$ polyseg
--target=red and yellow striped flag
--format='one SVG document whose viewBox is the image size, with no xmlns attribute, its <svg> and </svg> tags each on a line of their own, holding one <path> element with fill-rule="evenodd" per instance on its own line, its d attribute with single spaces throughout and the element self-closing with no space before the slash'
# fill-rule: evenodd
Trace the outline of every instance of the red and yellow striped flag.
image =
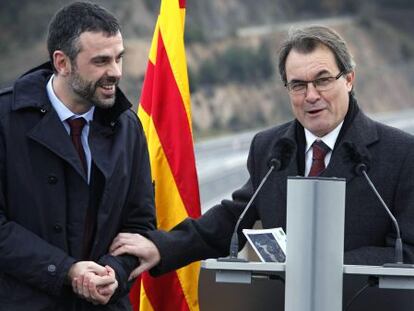
<svg viewBox="0 0 414 311">
<path fill-rule="evenodd" d="M 150 157 L 152 177 L 155 182 L 155 197 L 158 228 L 165 230 L 169 230 L 189 216 L 195 218 L 200 217 L 200 203 L 192 136 L 190 97 L 184 43 L 185 0 L 161 0 L 161 6 L 154 34 L 138 112 L 141 121 L 147 138 Z M 157 278 L 150 277 L 147 273 L 143 274 L 141 284 L 140 297 L 137 297 L 138 284 L 132 289 L 131 298 L 135 310 L 146 311 L 198 311 L 198 287 L 199 263 L 194 263 L 186 267 Z M 140 306 L 138 310 L 137 300 Z"/>
</svg>

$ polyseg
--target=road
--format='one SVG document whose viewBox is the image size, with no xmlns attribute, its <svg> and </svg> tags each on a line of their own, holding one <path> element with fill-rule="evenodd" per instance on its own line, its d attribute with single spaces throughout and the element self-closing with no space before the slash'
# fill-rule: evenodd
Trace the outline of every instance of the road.
<svg viewBox="0 0 414 311">
<path fill-rule="evenodd" d="M 233 135 L 198 143 L 195 146 L 196 162 L 199 181 L 202 210 L 203 213 L 223 199 L 231 197 L 231 193 L 246 182 L 248 177 L 246 166 L 246 162 L 250 143 L 257 130 Z M 371 115 L 372 118 L 411 133 L 414 133 L 414 109 L 396 112 Z"/>
</svg>

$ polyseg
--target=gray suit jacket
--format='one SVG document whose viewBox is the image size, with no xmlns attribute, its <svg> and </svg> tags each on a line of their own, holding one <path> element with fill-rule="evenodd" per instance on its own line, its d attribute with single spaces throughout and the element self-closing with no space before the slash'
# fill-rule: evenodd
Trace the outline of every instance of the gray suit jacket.
<svg viewBox="0 0 414 311">
<path fill-rule="evenodd" d="M 363 154 L 369 168 L 368 174 L 399 223 L 404 244 L 404 262 L 414 262 L 414 137 L 397 129 L 375 122 L 358 110 L 354 118 L 337 143 L 328 166 L 321 176 L 330 177 L 341 177 L 346 179 L 346 204 L 344 249 L 345 253 L 345 263 L 376 265 L 394 261 L 394 250 L 395 232 L 389 217 L 363 177 L 355 173 L 356 161 L 345 146 L 350 142 Z M 151 232 L 147 235 L 158 247 L 162 258 L 161 263 L 150 272 L 155 275 L 177 268 L 196 260 L 228 255 L 228 249 L 233 229 L 238 218 L 246 204 L 268 170 L 268 160 L 278 142 L 283 138 L 293 141 L 293 158 L 287 160 L 282 170 L 273 173 L 270 177 L 242 222 L 240 228 L 250 228 L 256 220 L 261 219 L 264 228 L 282 227 L 286 230 L 286 201 L 287 177 L 298 175 L 300 171 L 298 164 L 300 160 L 297 141 L 298 121 L 292 121 L 283 125 L 274 127 L 257 134 L 252 142 L 247 165 L 250 177 L 246 184 L 240 189 L 234 192 L 232 200 L 224 200 L 197 220 L 187 219 L 177 226 L 169 233 L 158 231 Z M 239 234 L 240 239 L 244 241 L 243 236 Z"/>
</svg>

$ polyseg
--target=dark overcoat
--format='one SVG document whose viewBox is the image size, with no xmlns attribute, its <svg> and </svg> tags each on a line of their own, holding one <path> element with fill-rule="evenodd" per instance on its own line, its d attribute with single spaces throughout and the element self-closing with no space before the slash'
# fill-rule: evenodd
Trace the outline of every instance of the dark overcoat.
<svg viewBox="0 0 414 311">
<path fill-rule="evenodd" d="M 0 311 L 55 310 L 130 310 L 127 278 L 138 261 L 130 256 L 113 257 L 108 254 L 108 249 L 114 237 L 121 231 L 142 233 L 155 227 L 154 201 L 146 140 L 141 126 L 135 114 L 130 109 L 130 104 L 118 89 L 115 105 L 109 109 L 95 109 L 94 118 L 90 125 L 89 142 L 93 164 L 91 182 L 89 186 L 78 156 L 69 137 L 51 104 L 46 93 L 46 84 L 52 73 L 48 64 L 32 71 L 17 80 L 12 88 L 1 91 L 0 99 Z M 96 307 L 76 297 L 65 281 L 68 270 L 75 261 L 83 260 L 82 255 L 83 233 L 86 210 L 91 203 L 95 208 L 95 236 L 86 259 L 114 267 L 120 287 L 106 307 Z"/>
<path fill-rule="evenodd" d="M 394 253 L 395 231 L 388 215 L 364 178 L 356 174 L 355 170 L 358 160 L 350 151 L 350 143 L 368 165 L 370 177 L 388 206 L 399 222 L 404 246 L 404 261 L 414 263 L 414 136 L 374 121 L 360 111 L 352 95 L 348 113 L 328 166 L 321 176 L 328 177 L 340 177 L 346 179 L 346 209 L 345 222 L 344 261 L 348 264 L 359 264 L 378 265 L 388 262 L 394 262 Z M 218 205 L 212 208 L 198 220 L 187 219 L 168 233 L 160 231 L 149 232 L 147 236 L 155 243 L 160 251 L 162 261 L 151 272 L 156 275 L 197 260 L 228 255 L 230 239 L 237 219 L 268 170 L 269 159 L 274 152 L 274 147 L 283 138 L 293 143 L 292 159 L 284 159 L 282 170 L 272 173 L 241 224 L 240 228 L 251 228 L 256 220 L 261 220 L 264 228 L 283 227 L 286 231 L 286 207 L 287 177 L 301 175 L 304 170 L 304 137 L 303 128 L 296 120 L 285 124 L 271 128 L 257 134 L 251 144 L 247 166 L 250 178 L 242 188 L 234 192 L 231 200 L 224 200 Z M 240 241 L 244 240 L 243 235 L 239 233 Z"/>
</svg>

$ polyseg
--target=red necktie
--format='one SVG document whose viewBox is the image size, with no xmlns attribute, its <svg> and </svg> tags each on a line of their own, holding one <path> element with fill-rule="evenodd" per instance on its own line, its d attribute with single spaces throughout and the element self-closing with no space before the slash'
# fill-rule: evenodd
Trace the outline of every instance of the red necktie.
<svg viewBox="0 0 414 311">
<path fill-rule="evenodd" d="M 67 121 L 70 127 L 70 134 L 72 142 L 78 154 L 82 164 L 85 173 L 87 173 L 87 166 L 84 148 L 83 147 L 81 139 L 81 136 L 83 128 L 86 123 L 85 119 L 81 117 L 81 118 L 72 119 Z"/>
<path fill-rule="evenodd" d="M 320 140 L 317 140 L 313 143 L 312 148 L 313 150 L 312 165 L 309 173 L 308 176 L 319 176 L 321 172 L 325 169 L 325 157 L 327 153 L 328 153 L 330 149 L 324 142 Z"/>
</svg>

